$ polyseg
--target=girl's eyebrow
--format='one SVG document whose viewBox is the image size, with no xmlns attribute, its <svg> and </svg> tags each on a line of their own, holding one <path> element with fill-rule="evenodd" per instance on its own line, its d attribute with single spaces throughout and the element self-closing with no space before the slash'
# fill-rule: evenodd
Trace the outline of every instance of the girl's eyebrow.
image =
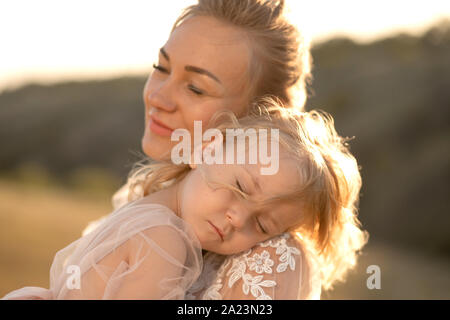
<svg viewBox="0 0 450 320">
<path fill-rule="evenodd" d="M 193 72 L 208 76 L 217 82 L 222 85 L 222 83 L 215 75 L 208 71 L 204 69 L 197 67 L 189 65 L 187 65 L 186 67 L 185 65 L 185 70 L 189 72 Z M 165 59 L 169 62 L 170 62 L 170 58 L 164 48 L 160 48 L 160 52 Z"/>
</svg>

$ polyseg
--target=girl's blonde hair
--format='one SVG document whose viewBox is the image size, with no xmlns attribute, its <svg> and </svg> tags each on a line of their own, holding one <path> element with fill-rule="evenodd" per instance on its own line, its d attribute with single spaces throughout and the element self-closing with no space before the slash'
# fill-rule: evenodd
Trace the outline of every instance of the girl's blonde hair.
<svg viewBox="0 0 450 320">
<path fill-rule="evenodd" d="M 278 129 L 280 148 L 296 161 L 301 184 L 298 190 L 263 200 L 260 206 L 280 201 L 294 201 L 299 203 L 299 217 L 302 217 L 301 222 L 288 230 L 306 244 L 315 252 L 321 269 L 322 283 L 324 290 L 329 290 L 336 281 L 343 281 L 347 272 L 356 265 L 357 255 L 368 240 L 368 233 L 360 229 L 361 225 L 357 218 L 357 208 L 361 183 L 361 178 L 356 160 L 349 151 L 346 140 L 338 135 L 335 130 L 332 117 L 324 112 L 317 111 L 303 112 L 292 109 L 285 108 L 276 97 L 265 96 L 250 107 L 246 115 L 239 119 L 229 110 L 218 111 L 212 118 L 208 127 L 218 129 L 226 140 L 226 128 L 255 129 L 269 129 L 269 138 L 271 129 Z M 167 160 L 149 164 L 139 164 L 130 174 L 130 199 L 135 198 L 136 193 L 144 196 L 162 189 L 173 183 L 179 183 L 191 170 L 189 164 L 176 165 Z M 249 198 L 234 186 L 221 184 L 247 199 Z"/>
<path fill-rule="evenodd" d="M 172 31 L 178 26 L 188 19 L 195 16 L 206 16 L 215 18 L 242 31 L 250 42 L 251 46 L 250 66 L 247 74 L 248 78 L 250 103 L 265 95 L 277 96 L 286 107 L 303 109 L 307 98 L 307 86 L 311 79 L 311 68 L 310 43 L 288 19 L 285 13 L 285 0 L 199 0 L 197 4 L 187 7 L 178 18 L 174 24 Z"/>
</svg>

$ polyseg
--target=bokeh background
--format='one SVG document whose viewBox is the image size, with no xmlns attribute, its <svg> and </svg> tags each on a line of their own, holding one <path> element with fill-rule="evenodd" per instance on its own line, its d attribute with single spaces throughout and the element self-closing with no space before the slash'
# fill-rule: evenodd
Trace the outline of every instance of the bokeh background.
<svg viewBox="0 0 450 320">
<path fill-rule="evenodd" d="M 129 170 L 142 153 L 140 143 L 144 124 L 142 90 L 159 48 L 166 40 L 171 26 L 181 9 L 194 1 L 171 0 L 169 4 L 153 1 L 19 1 L 0 2 L 0 296 L 24 286 L 49 286 L 49 267 L 56 252 L 78 238 L 87 223 L 112 211 L 110 197 L 124 181 Z M 450 139 L 450 1 L 379 1 L 372 3 L 354 1 L 295 1 L 291 3 L 291 17 L 312 41 L 313 75 L 307 109 L 315 108 L 330 112 L 334 116 L 338 133 L 353 138 L 350 148 L 360 162 L 363 181 L 359 218 L 370 235 L 369 244 L 363 250 L 357 268 L 350 273 L 347 281 L 322 294 L 322 299 L 450 299 L 450 283 L 449 147 Z M 381 289 L 369 290 L 366 285 L 369 265 L 378 265 L 381 271 Z"/>
</svg>

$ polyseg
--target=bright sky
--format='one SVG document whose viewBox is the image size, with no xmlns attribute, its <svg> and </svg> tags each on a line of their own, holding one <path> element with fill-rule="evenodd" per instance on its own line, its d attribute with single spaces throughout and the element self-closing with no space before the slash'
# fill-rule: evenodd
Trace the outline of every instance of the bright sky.
<svg viewBox="0 0 450 320">
<path fill-rule="evenodd" d="M 104 78 L 126 74 L 144 74 L 148 73 L 160 47 L 165 43 L 172 25 L 182 8 L 197 1 L 191 0 L 169 0 L 165 1 L 141 0 L 5 0 L 0 2 L 0 91 L 6 87 L 14 87 L 30 81 L 51 82 L 71 78 Z M 313 42 L 325 40 L 337 34 L 348 35 L 359 41 L 366 42 L 393 32 L 403 31 L 419 34 L 440 17 L 450 17 L 450 0 L 384 0 L 372 1 L 350 0 L 287 0 L 292 9 L 292 16 L 306 35 L 310 37 Z"/>
</svg>

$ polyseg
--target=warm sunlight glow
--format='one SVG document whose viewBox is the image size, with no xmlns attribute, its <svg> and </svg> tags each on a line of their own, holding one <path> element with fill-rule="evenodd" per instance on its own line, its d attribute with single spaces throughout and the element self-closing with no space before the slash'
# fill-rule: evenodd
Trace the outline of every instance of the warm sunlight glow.
<svg viewBox="0 0 450 320">
<path fill-rule="evenodd" d="M 88 0 L 67 1 L 45 0 L 37 1 L 16 0 L 0 2 L 1 57 L 0 62 L 0 91 L 6 87 L 13 87 L 29 81 L 55 81 L 67 78 L 102 78 L 126 74 L 147 74 L 158 50 L 169 34 L 171 26 L 183 7 L 196 2 L 192 0 L 172 0 L 164 2 L 137 0 L 122 1 Z M 341 1 L 318 1 L 288 1 L 292 8 L 291 16 L 313 41 L 321 41 L 336 35 L 349 35 L 360 41 L 368 41 L 395 31 L 419 32 L 439 17 L 450 16 L 450 1 L 429 0 L 425 2 L 397 1 L 380 0 L 371 4 L 355 0 Z"/>
</svg>

